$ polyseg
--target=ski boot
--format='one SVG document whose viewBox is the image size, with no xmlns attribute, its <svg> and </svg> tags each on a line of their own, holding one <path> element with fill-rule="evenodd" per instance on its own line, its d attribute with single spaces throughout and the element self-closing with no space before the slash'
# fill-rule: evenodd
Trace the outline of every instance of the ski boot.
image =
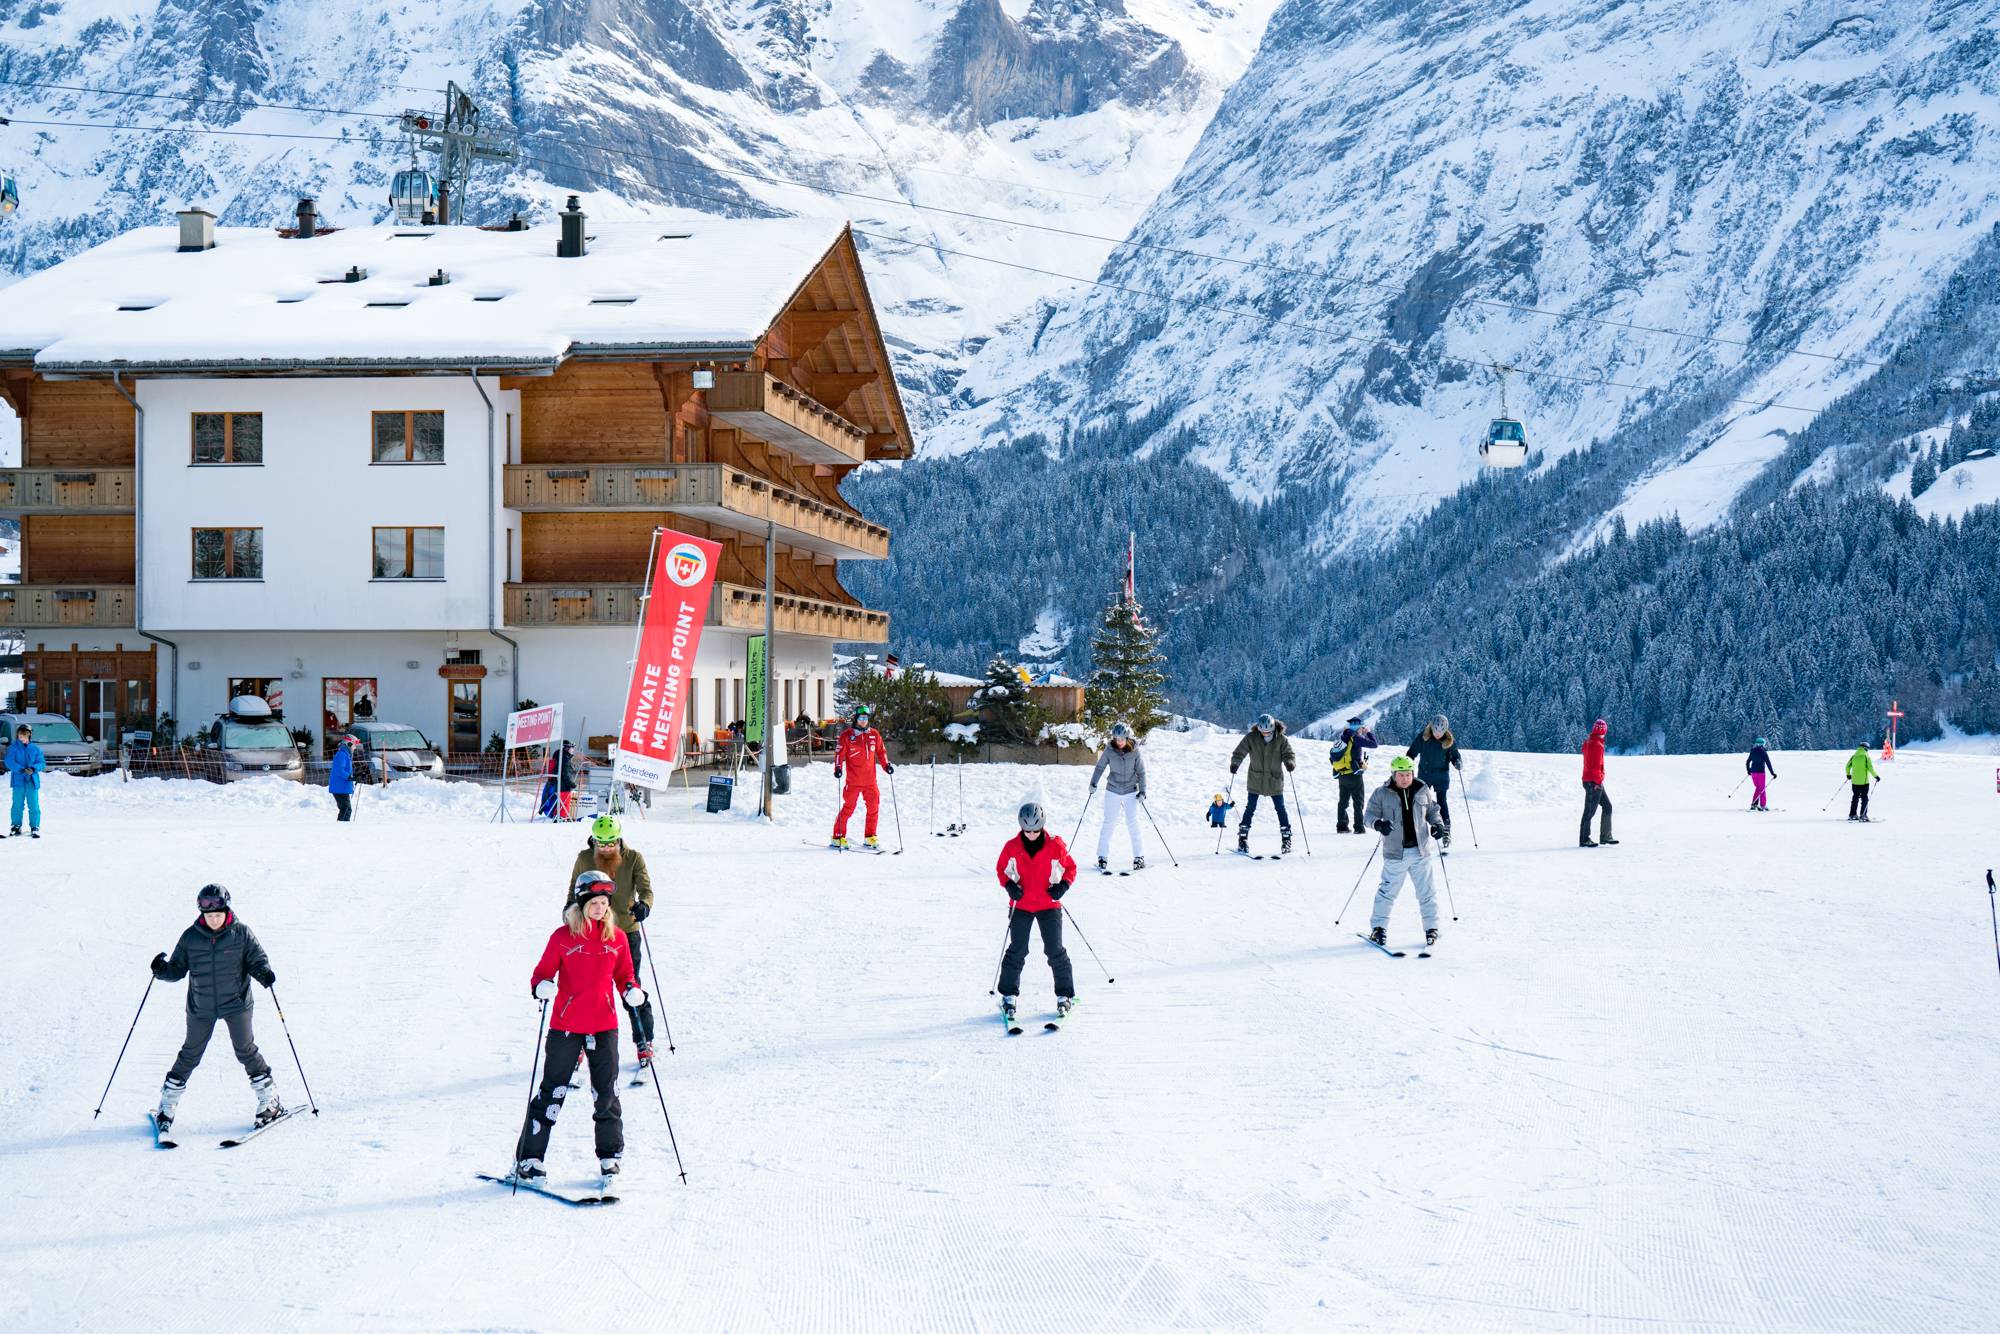
<svg viewBox="0 0 2000 1334">
<path fill-rule="evenodd" d="M 1292 830 L 1288 827 L 1281 830 L 1281 855 L 1289 855 L 1292 851 Z"/>
<path fill-rule="evenodd" d="M 1011 1032 L 1018 1031 L 1020 1025 L 1017 1015 L 1017 997 L 1010 995 L 1002 995 L 1000 999 L 1000 1010 L 1005 1027 Z"/>
<path fill-rule="evenodd" d="M 653 1045 L 650 1040 L 642 1040 L 636 1044 L 636 1051 L 638 1067 L 642 1072 L 652 1066 L 654 1057 Z"/>
<path fill-rule="evenodd" d="M 1580 838 L 1579 845 L 1580 848 L 1594 848 L 1598 846 L 1597 842 L 1586 835 Z"/>
<path fill-rule="evenodd" d="M 1425 933 L 1425 945 L 1427 948 L 1436 944 L 1439 938 L 1440 933 L 1438 928 L 1434 927 L 1427 927 Z"/>
<path fill-rule="evenodd" d="M 866 848 L 872 851 L 880 851 L 880 846 L 878 837 L 874 835 L 867 835 L 864 840 Z"/>
<path fill-rule="evenodd" d="M 1144 857 L 1134 855 L 1133 861 L 1132 870 L 1136 872 L 1145 869 L 1145 861 Z"/>
<path fill-rule="evenodd" d="M 1379 947 L 1387 948 L 1386 927 L 1375 927 L 1370 930 L 1369 939 Z"/>
<path fill-rule="evenodd" d="M 1096 865 L 1099 872 L 1105 874 L 1109 874 L 1109 866 L 1107 857 L 1101 856 L 1097 858 Z"/>
<path fill-rule="evenodd" d="M 251 1086 L 257 1097 L 255 1120 L 257 1126 L 266 1125 L 286 1114 L 276 1091 L 273 1076 L 267 1073 L 251 1079 Z"/>
<path fill-rule="evenodd" d="M 620 1159 L 616 1157 L 599 1158 L 598 1167 L 600 1177 L 609 1178 L 617 1176 L 621 1171 Z"/>
<path fill-rule="evenodd" d="M 1077 1004 L 1077 997 L 1059 997 L 1056 1008 L 1059 1017 L 1066 1019 L 1071 1013 Z"/>
<path fill-rule="evenodd" d="M 841 851 L 846 851 L 849 847 L 849 841 L 843 836 L 830 839 L 829 847 L 834 850 Z"/>
<path fill-rule="evenodd" d="M 1600 846 L 1618 846 L 1619 840 L 1609 836 L 1605 836 L 1600 841 Z"/>
<path fill-rule="evenodd" d="M 185 1083 L 168 1078 L 163 1082 L 159 1106 L 155 1113 L 155 1118 L 160 1134 L 165 1135 L 173 1123 L 178 1104 L 186 1088 Z"/>
<path fill-rule="evenodd" d="M 1247 827 L 1239 826 L 1236 849 L 1239 853 L 1248 854 L 1249 850 Z"/>
<path fill-rule="evenodd" d="M 523 1182 L 539 1181 L 545 1179 L 547 1174 L 540 1159 L 522 1159 L 517 1162 L 511 1175 L 513 1179 Z"/>
</svg>

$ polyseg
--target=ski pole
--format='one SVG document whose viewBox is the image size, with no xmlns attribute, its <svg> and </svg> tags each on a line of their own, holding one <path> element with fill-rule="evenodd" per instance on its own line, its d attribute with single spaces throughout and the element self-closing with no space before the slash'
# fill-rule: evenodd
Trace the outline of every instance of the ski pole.
<svg viewBox="0 0 2000 1334">
<path fill-rule="evenodd" d="M 1445 868 L 1446 864 L 1445 858 L 1440 854 L 1437 858 L 1438 869 L 1444 883 L 1448 906 L 1454 922 L 1459 920 L 1449 882 L 1448 872 Z"/>
<path fill-rule="evenodd" d="M 539 1062 L 543 1044 L 543 1032 L 545 1027 L 549 1001 L 543 1000 L 541 1004 L 537 1035 L 531 1060 L 531 1073 L 529 1107 L 532 1108 L 538 1082 Z M 517 1173 L 511 1193 L 518 1194 L 519 1181 Z M 519 1150 L 521 1146 L 517 1140 L 516 1160 L 520 1157 Z"/>
<path fill-rule="evenodd" d="M 1468 829 L 1471 834 L 1475 848 L 1479 847 L 1476 831 L 1476 826 L 1472 817 L 1472 801 L 1468 790 L 1462 793 L 1462 804 L 1468 821 Z"/>
<path fill-rule="evenodd" d="M 1739 779 L 1738 783 L 1731 788 L 1725 800 L 1733 799 L 1738 791 L 1748 779 L 1749 776 L 1747 772 L 1744 776 Z"/>
<path fill-rule="evenodd" d="M 1380 848 L 1379 838 L 1376 844 L 1371 850 L 1348 898 L 1340 912 L 1336 917 L 1336 925 L 1339 925 L 1365 877 L 1367 872 Z"/>
<path fill-rule="evenodd" d="M 104 1108 L 104 1101 L 112 1095 L 112 1080 L 118 1079 L 118 1066 L 124 1065 L 124 1050 L 132 1045 L 132 1030 L 138 1029 L 138 1017 L 146 1011 L 146 996 L 152 996 L 152 986 L 159 978 L 146 978 L 146 988 L 138 1000 L 138 1010 L 132 1011 L 132 1028 L 126 1028 L 126 1040 L 118 1045 L 118 1060 L 112 1061 L 112 1078 L 104 1081 L 104 1092 L 98 1095 L 98 1106 L 90 1114 L 90 1120 L 95 1120 Z M 1986 884 L 1991 884 L 1995 874 L 1986 871 Z"/>
<path fill-rule="evenodd" d="M 1294 771 L 1288 771 L 1293 791 L 1294 803 L 1299 809 L 1300 831 L 1304 842 L 1307 856 L 1311 855 L 1309 831 L 1306 826 L 1306 814 Z"/>
<path fill-rule="evenodd" d="M 1096 788 L 1093 783 L 1088 792 L 1085 805 L 1080 811 L 1078 820 L 1068 843 L 1073 846 L 1095 795 Z"/>
<path fill-rule="evenodd" d="M 1006 928 L 1003 934 L 1003 947 L 1001 959 L 996 965 L 996 972 L 993 985 L 989 989 L 989 996 L 997 994 L 997 987 L 1001 972 L 1004 967 L 1004 961 L 1006 950 L 1011 946 L 1011 924 L 1014 918 L 1015 906 L 1011 901 L 1010 905 Z"/>
<path fill-rule="evenodd" d="M 651 1073 L 668 1131 L 679 1174 L 684 1186 L 687 1182 L 687 1177 L 671 1122 L 671 1117 L 665 1102 L 663 1090 L 660 1084 L 657 1064 L 647 1067 Z"/>
<path fill-rule="evenodd" d="M 900 812 L 893 769 L 889 772 L 892 800 L 892 810 L 898 835 L 898 847 L 894 855 L 902 855 L 904 851 L 904 840 L 900 822 Z"/>
<path fill-rule="evenodd" d="M 963 749 L 957 753 L 956 766 L 957 770 L 959 807 L 956 829 L 957 834 L 963 834 L 967 829 L 964 806 L 963 771 Z"/>
<path fill-rule="evenodd" d="M 1989 913 L 1993 916 L 1996 953 L 1996 964 L 2000 964 L 2000 911 L 1996 911 L 1995 904 L 1995 879 L 1993 870 L 1989 868 L 1986 874 L 1986 881 L 1989 893 Z"/>
<path fill-rule="evenodd" d="M 1223 822 L 1217 826 L 1218 830 L 1215 851 L 1215 855 L 1219 855 L 1227 827 L 1227 808 L 1233 795 L 1233 787 L 1234 769 L 1230 774 L 1225 796 L 1225 813 Z"/>
<path fill-rule="evenodd" d="M 656 1001 L 661 995 L 661 988 L 659 983 L 655 956 L 643 922 L 639 922 L 641 942 L 646 955 L 650 973 L 654 984 L 653 996 Z M 671 1033 L 670 1023 L 665 1016 L 663 1003 L 658 1006 L 662 1027 L 668 1042 L 670 1054 L 676 1052 Z"/>
<path fill-rule="evenodd" d="M 271 995 L 273 1006 L 277 1013 L 295 1061 L 295 1065 L 301 1076 L 301 1081 L 307 1093 L 309 1104 L 315 1118 L 320 1114 L 318 1109 L 289 1031 L 281 1005 L 275 993 L 275 987 L 267 988 Z"/>
<path fill-rule="evenodd" d="M 1065 918 L 1089 951 L 1101 970 L 1107 973 L 1107 984 L 1115 984 L 1115 977 L 1110 976 L 1096 952 L 1075 922 L 1073 917 L 1065 905 L 1058 904 L 1062 909 Z"/>
<path fill-rule="evenodd" d="M 1138 802 L 1145 812 L 1149 821 L 1153 826 L 1163 848 L 1167 853 L 1173 866 L 1178 867 L 1178 863 L 1160 830 L 1156 818 L 1151 815 L 1149 804 L 1141 797 Z"/>
<path fill-rule="evenodd" d="M 935 820 L 935 753 L 929 757 L 930 784 L 929 813 L 927 819 L 929 832 L 934 836 L 944 836 L 937 831 Z"/>
<path fill-rule="evenodd" d="M 1844 780 L 1841 785 L 1822 807 L 1822 814 L 1826 811 L 1837 798 L 1840 794 L 1842 790 L 1852 786 Z"/>
</svg>

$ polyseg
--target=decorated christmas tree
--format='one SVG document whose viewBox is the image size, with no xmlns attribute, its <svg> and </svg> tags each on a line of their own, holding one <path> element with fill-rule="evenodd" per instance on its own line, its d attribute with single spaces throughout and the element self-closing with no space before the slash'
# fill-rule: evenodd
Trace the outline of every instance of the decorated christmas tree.
<svg viewBox="0 0 2000 1334">
<path fill-rule="evenodd" d="M 1093 730 L 1103 735 L 1117 721 L 1127 722 L 1141 738 L 1166 720 L 1164 657 L 1159 646 L 1159 632 L 1146 622 L 1141 605 L 1127 587 L 1121 587 L 1106 607 L 1092 645 L 1094 669 L 1087 685 L 1084 719 Z"/>
</svg>

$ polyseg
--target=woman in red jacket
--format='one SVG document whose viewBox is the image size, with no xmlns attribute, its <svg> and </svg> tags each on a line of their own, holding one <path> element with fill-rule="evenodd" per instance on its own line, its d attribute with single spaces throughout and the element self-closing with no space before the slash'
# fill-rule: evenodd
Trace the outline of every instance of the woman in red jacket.
<svg viewBox="0 0 2000 1334">
<path fill-rule="evenodd" d="M 1076 1001 L 1071 962 L 1062 942 L 1062 911 L 1059 901 L 1075 881 L 1078 867 L 1061 838 L 1045 831 L 1045 814 L 1039 802 L 1028 802 L 1019 809 L 1020 832 L 1003 846 L 995 866 L 999 881 L 1012 902 L 1009 921 L 1009 944 L 1004 956 L 999 983 L 1003 1015 L 1012 1027 L 1023 967 L 1027 957 L 1031 928 L 1039 925 L 1045 956 L 1052 972 L 1059 1016 L 1066 1017 Z"/>
<path fill-rule="evenodd" d="M 647 1001 L 637 984 L 627 940 L 612 921 L 611 899 L 616 887 L 610 877 L 594 869 L 577 876 L 562 924 L 553 932 L 532 975 L 532 995 L 550 1006 L 544 1077 L 528 1109 L 517 1147 L 515 1175 L 523 1181 L 545 1177 L 542 1158 L 580 1056 L 587 1052 L 595 1101 L 595 1143 L 601 1175 L 617 1174 L 623 1149 L 622 1114 L 616 1087 L 618 1069 L 616 996 L 635 1010 Z"/>
<path fill-rule="evenodd" d="M 1579 847 L 1614 846 L 1619 842 L 1612 836 L 1612 804 L 1605 790 L 1605 739 L 1608 733 L 1608 723 L 1600 717 L 1595 721 L 1589 736 L 1582 747 L 1582 778 L 1585 795 L 1585 804 L 1580 826 Z M 1600 835 L 1595 843 L 1590 836 L 1590 825 L 1593 814 L 1601 810 Z"/>
</svg>

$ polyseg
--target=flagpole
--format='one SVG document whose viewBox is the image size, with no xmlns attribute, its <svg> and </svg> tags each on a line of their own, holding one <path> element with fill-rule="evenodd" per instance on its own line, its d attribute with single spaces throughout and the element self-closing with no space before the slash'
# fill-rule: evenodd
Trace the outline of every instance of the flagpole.
<svg viewBox="0 0 2000 1334">
<path fill-rule="evenodd" d="M 620 701 L 629 701 L 632 681 L 641 644 L 654 573 L 658 545 L 665 528 L 657 525 L 652 531 L 641 594 L 639 596 L 632 649 L 627 666 L 627 681 Z M 612 811 L 622 813 L 624 784 L 618 773 L 618 767 L 614 759 Z M 669 776 L 677 764 L 680 739 L 677 728 L 672 743 Z M 624 719 L 624 707 L 621 703 L 618 745 L 622 751 Z"/>
<path fill-rule="evenodd" d="M 774 818 L 773 788 L 772 697 L 775 644 L 775 521 L 767 520 L 764 591 L 765 613 L 765 646 L 762 677 L 763 716 L 759 721 L 763 734 L 760 740 L 761 779 L 761 810 L 766 819 Z"/>
</svg>

